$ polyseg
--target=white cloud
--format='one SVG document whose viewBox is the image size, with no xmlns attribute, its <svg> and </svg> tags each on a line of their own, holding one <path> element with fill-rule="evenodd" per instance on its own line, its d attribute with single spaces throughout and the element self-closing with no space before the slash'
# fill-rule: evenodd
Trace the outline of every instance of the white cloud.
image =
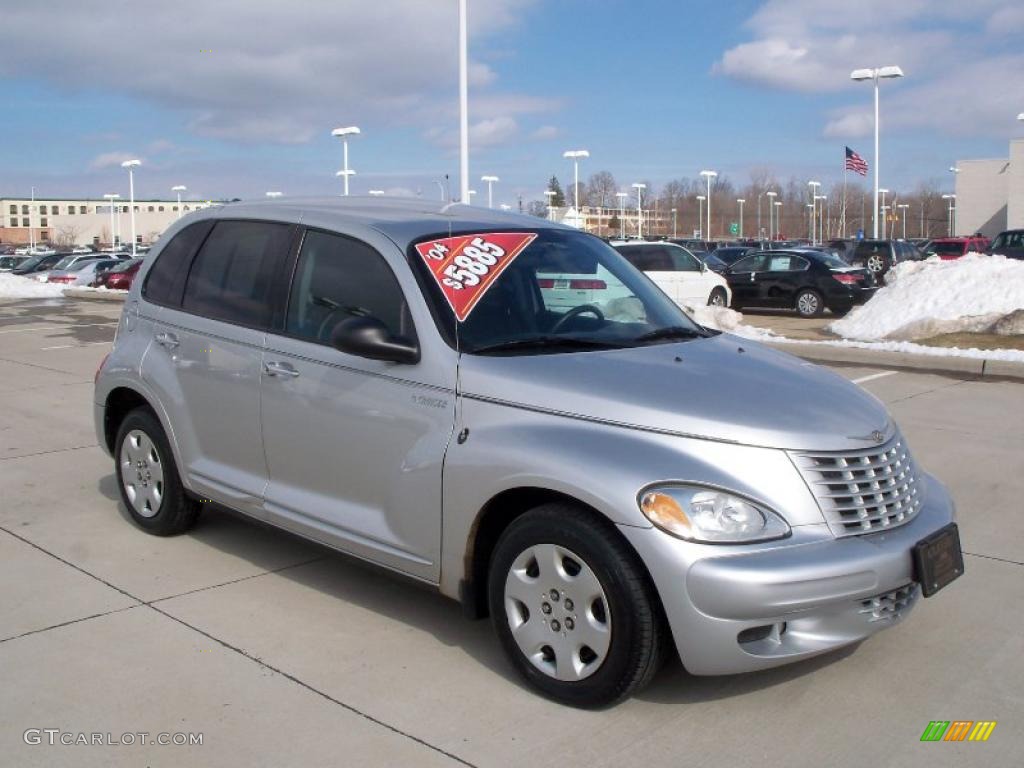
<svg viewBox="0 0 1024 768">
<path fill-rule="evenodd" d="M 808 93 L 845 92 L 855 101 L 829 111 L 824 130 L 825 136 L 848 138 L 871 134 L 873 124 L 868 87 L 851 81 L 849 75 L 854 68 L 895 64 L 902 66 L 907 78 L 883 86 L 886 128 L 925 128 L 952 135 L 1007 135 L 1009 104 L 1024 100 L 1024 64 L 1010 41 L 1024 36 L 1024 9 L 1019 0 L 974 0 L 969 5 L 956 0 L 862 0 L 852 7 L 846 0 L 768 0 L 746 22 L 752 38 L 726 50 L 712 68 L 713 73 L 757 86 Z M 986 26 L 992 35 L 998 27 L 1002 43 L 985 34 L 978 26 Z"/>
<path fill-rule="evenodd" d="M 184 125 L 196 133 L 229 140 L 302 143 L 342 121 L 365 125 L 380 122 L 412 124 L 437 101 L 454 101 L 457 73 L 457 4 L 416 0 L 392 0 L 366 3 L 361 0 L 306 0 L 302 4 L 245 0 L 181 0 L 160 4 L 112 0 L 99 6 L 68 0 L 24 3 L 4 10 L 0 33 L 0 77 L 41 79 L 66 90 L 107 89 L 182 113 Z M 485 49 L 490 39 L 515 27 L 538 0 L 492 0 L 470 3 L 471 48 Z M 469 77 L 477 95 L 498 96 L 495 72 L 487 64 L 471 59 Z M 130 66 L 125 66 L 125 47 L 110 48 L 110 39 L 131 41 Z M 39 56 L 38 30 L 46 29 L 46 56 Z M 482 117 L 494 120 L 500 115 L 479 113 Z"/>
</svg>

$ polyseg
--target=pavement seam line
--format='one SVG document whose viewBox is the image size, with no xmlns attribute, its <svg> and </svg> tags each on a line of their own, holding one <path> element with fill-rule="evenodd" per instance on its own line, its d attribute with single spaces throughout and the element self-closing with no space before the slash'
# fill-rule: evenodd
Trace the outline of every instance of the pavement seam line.
<svg viewBox="0 0 1024 768">
<path fill-rule="evenodd" d="M 98 576 L 76 565 L 0 525 L 0 530 L 21 541 L 81 573 L 136 601 L 137 605 L 130 608 L 143 606 L 217 643 L 266 669 L 275 673 L 332 703 L 370 722 L 386 729 L 397 735 L 402 736 L 469 768 L 477 768 L 475 765 L 414 735 L 389 724 L 340 700 L 302 680 L 223 640 L 150 603 L 144 601 Z"/>
<path fill-rule="evenodd" d="M 1017 561 L 1001 557 L 963 551 L 962 554 L 974 557 L 982 558 L 1020 566 L 1024 566 L 1024 562 Z"/>
<path fill-rule="evenodd" d="M 83 622 L 142 607 L 145 605 L 140 603 L 135 605 L 127 606 L 100 613 L 95 614 L 70 620 L 53 625 L 28 631 L 20 634 L 0 639 L 0 644 L 53 630 Z"/>
<path fill-rule="evenodd" d="M 73 376 L 78 375 L 73 372 L 68 371 L 28 362 L 10 359 L 5 357 L 0 357 L 0 362 L 5 362 L 39 369 L 54 373 L 59 373 L 64 375 Z"/>
<path fill-rule="evenodd" d="M 8 456 L 0 457 L 0 461 L 8 461 L 57 453 L 75 451 L 90 448 L 100 447 L 98 443 L 84 445 L 45 451 L 14 456 Z M 6 530 L 1 527 L 0 530 Z"/>
</svg>

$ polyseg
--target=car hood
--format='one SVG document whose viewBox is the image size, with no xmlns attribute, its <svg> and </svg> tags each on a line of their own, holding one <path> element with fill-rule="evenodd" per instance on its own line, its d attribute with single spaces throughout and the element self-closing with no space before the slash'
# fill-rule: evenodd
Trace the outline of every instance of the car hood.
<svg viewBox="0 0 1024 768">
<path fill-rule="evenodd" d="M 680 343 L 660 344 L 616 350 L 555 354 L 500 356 L 463 355 L 460 362 L 460 391 L 465 396 L 570 418 L 595 420 L 621 426 L 750 445 L 788 449 L 830 451 L 864 449 L 880 442 L 871 436 L 880 431 L 887 440 L 896 429 L 881 401 L 832 371 L 748 340 L 725 334 Z"/>
</svg>

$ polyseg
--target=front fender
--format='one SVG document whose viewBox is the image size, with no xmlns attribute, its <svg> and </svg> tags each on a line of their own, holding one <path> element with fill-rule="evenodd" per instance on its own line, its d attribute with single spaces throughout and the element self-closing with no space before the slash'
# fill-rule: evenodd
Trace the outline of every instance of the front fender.
<svg viewBox="0 0 1024 768">
<path fill-rule="evenodd" d="M 723 488 L 758 500 L 781 514 L 793 526 L 823 523 L 821 511 L 787 454 L 781 450 L 670 435 L 464 397 L 460 401 L 460 431 L 469 430 L 464 443 L 453 443 L 445 459 L 443 493 L 442 592 L 457 597 L 459 581 L 469 575 L 465 571 L 477 519 L 490 500 L 506 490 L 531 487 L 556 492 L 587 504 L 618 526 L 652 527 L 637 506 L 639 491 L 655 482 L 693 483 Z"/>
</svg>

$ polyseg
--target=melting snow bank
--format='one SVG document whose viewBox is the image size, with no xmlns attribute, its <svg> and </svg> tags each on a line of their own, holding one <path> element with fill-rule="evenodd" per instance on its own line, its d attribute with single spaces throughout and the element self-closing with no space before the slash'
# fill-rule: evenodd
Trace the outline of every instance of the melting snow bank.
<svg viewBox="0 0 1024 768">
<path fill-rule="evenodd" d="M 813 341 L 774 336 L 769 339 L 758 339 L 775 343 L 843 347 L 877 351 L 894 352 L 935 357 L 950 357 L 1020 362 L 1024 363 L 1024 350 L 1010 349 L 982 349 L 972 348 L 966 349 L 929 346 L 905 341 L 866 342 L 845 340 L 825 341 Z"/>
<path fill-rule="evenodd" d="M 900 263 L 887 274 L 887 283 L 868 302 L 830 324 L 826 329 L 846 339 L 865 341 L 887 340 L 908 341 L 949 333 L 968 332 L 1020 333 L 1020 324 L 1007 316 L 1024 308 L 1024 261 L 973 253 L 958 259 L 946 261 L 933 257 L 925 261 Z M 983 351 L 986 357 L 997 359 L 996 351 Z"/>
<path fill-rule="evenodd" d="M 741 313 L 725 307 L 707 306 L 692 307 L 686 306 L 686 311 L 694 321 L 705 327 L 726 332 L 749 339 L 764 341 L 784 341 L 784 337 L 780 337 L 768 329 L 753 326 L 742 323 L 743 317 Z"/>
<path fill-rule="evenodd" d="M 0 299 L 16 299 L 61 297 L 64 285 L 41 283 L 35 280 L 25 277 L 8 273 L 0 273 Z"/>
</svg>

